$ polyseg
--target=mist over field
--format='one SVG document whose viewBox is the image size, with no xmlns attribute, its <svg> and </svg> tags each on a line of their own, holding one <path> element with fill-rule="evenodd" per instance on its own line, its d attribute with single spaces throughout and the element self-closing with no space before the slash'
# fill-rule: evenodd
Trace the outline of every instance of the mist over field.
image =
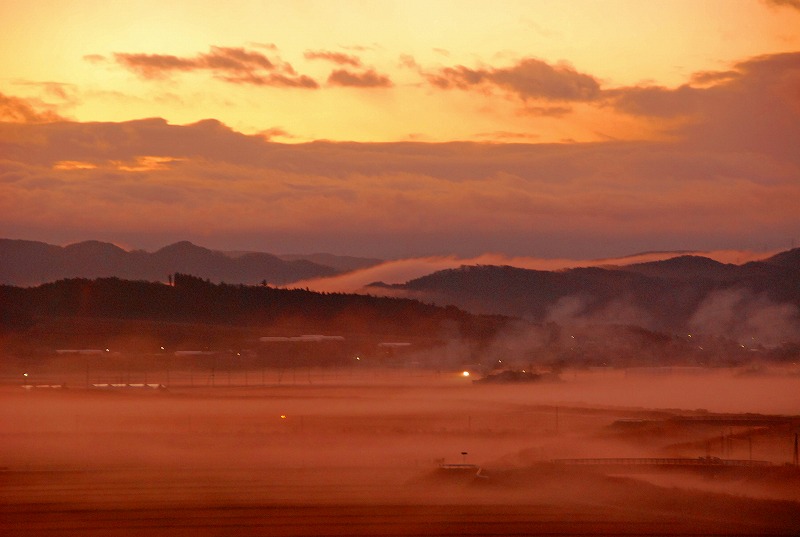
<svg viewBox="0 0 800 537">
<path fill-rule="evenodd" d="M 793 436 L 800 426 L 797 405 L 800 371 L 796 368 L 760 371 L 651 368 L 573 370 L 540 382 L 513 384 L 476 383 L 460 371 L 368 368 L 307 369 L 298 371 L 216 370 L 171 371 L 171 385 L 158 387 L 164 373 L 151 372 L 146 385 L 131 383 L 84 388 L 81 371 L 56 373 L 72 388 L 21 388 L 8 382 L 0 389 L 2 432 L 0 481 L 5 499 L 2 527 L 8 536 L 36 529 L 60 535 L 78 534 L 80 528 L 134 534 L 133 527 L 168 536 L 178 522 L 203 536 L 241 524 L 245 534 L 322 535 L 330 524 L 349 534 L 481 535 L 547 531 L 564 534 L 629 533 L 632 527 L 673 535 L 695 532 L 794 534 L 798 529 L 800 475 L 792 464 Z M 671 471 L 631 468 L 606 471 L 555 464 L 553 460 L 613 458 L 677 458 L 698 460 L 704 457 L 762 462 L 769 468 Z M 320 518 L 302 515 L 313 506 Z"/>
</svg>

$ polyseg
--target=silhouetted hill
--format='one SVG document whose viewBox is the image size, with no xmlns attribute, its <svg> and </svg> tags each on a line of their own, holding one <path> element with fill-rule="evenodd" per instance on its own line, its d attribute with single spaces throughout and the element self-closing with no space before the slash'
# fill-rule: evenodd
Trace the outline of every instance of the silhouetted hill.
<svg viewBox="0 0 800 537">
<path fill-rule="evenodd" d="M 367 258 L 348 256 L 339 256 L 331 254 L 320 253 L 306 255 L 300 254 L 293 254 L 279 255 L 280 258 L 289 261 L 298 261 L 303 260 L 312 262 L 321 265 L 332 267 L 338 271 L 345 272 L 371 267 L 383 263 L 385 260 L 374 258 Z"/>
<path fill-rule="evenodd" d="M 647 283 L 648 277 L 620 271 L 610 276 L 602 268 L 550 273 L 500 267 L 466 267 L 416 281 L 417 290 L 452 282 L 473 284 L 484 292 L 509 296 L 534 281 L 542 292 L 536 298 L 527 294 L 528 303 L 553 299 L 562 317 L 541 324 L 497 315 L 475 315 L 451 306 L 441 307 L 416 300 L 257 286 L 218 284 L 177 272 L 173 285 L 113 278 L 60 280 L 34 287 L 0 286 L 0 351 L 27 369 L 27 364 L 55 358 L 57 349 L 113 349 L 113 353 L 133 353 L 150 360 L 172 354 L 174 350 L 207 349 L 219 356 L 220 363 L 205 363 L 209 367 L 297 367 L 301 365 L 347 364 L 355 356 L 367 356 L 370 363 L 421 364 L 437 368 L 476 364 L 486 373 L 523 370 L 535 364 L 557 371 L 569 366 L 698 365 L 750 364 L 754 358 L 791 363 L 800 355 L 800 344 L 774 346 L 771 350 L 754 341 L 744 346 L 731 339 L 658 332 L 635 326 L 600 322 L 598 317 L 624 311 L 612 298 Z M 303 333 L 334 336 L 331 344 L 274 344 L 260 340 L 264 335 L 280 341 Z M 408 353 L 385 348 L 386 342 L 413 342 Z M 577 317 L 589 318 L 591 311 L 596 316 L 587 323 L 575 323 Z M 577 293 L 564 300 L 564 289 Z M 84 366 L 67 357 L 63 363 Z M 637 302 L 643 313 L 645 299 Z M 573 299 L 586 292 L 586 299 Z M 597 292 L 593 300 L 587 294 Z"/>
<path fill-rule="evenodd" d="M 539 322 L 582 316 L 599 316 L 608 305 L 617 303 L 621 306 L 608 322 L 623 324 L 639 324 L 642 319 L 627 313 L 653 301 L 670 287 L 667 283 L 632 272 L 594 268 L 583 268 L 561 271 L 542 271 L 503 266 L 463 266 L 457 269 L 442 270 L 392 288 L 409 290 L 413 296 L 439 304 L 450 304 L 478 313 L 492 313 L 526 318 Z"/>
<path fill-rule="evenodd" d="M 136 280 L 166 281 L 169 275 L 176 272 L 189 273 L 217 282 L 255 284 L 265 281 L 271 284 L 282 285 L 305 279 L 337 274 L 337 269 L 305 260 L 287 261 L 266 253 L 250 253 L 234 257 L 183 241 L 165 247 L 153 253 L 141 251 L 126 251 L 112 244 L 96 241 L 86 241 L 63 247 L 32 241 L 0 239 L 0 284 L 29 286 L 67 278 L 91 278 L 114 277 Z"/>
<path fill-rule="evenodd" d="M 675 333 L 701 331 L 738 340 L 760 338 L 764 344 L 775 345 L 787 340 L 800 341 L 800 274 L 798 260 L 800 250 L 792 250 L 763 261 L 740 265 L 724 264 L 699 256 L 680 256 L 669 260 L 616 267 L 574 269 L 559 271 L 541 271 L 502 266 L 469 266 L 441 271 L 398 285 L 387 286 L 396 291 L 404 291 L 410 296 L 442 305 L 450 304 L 472 312 L 520 317 L 536 322 L 622 324 Z M 376 290 L 383 284 L 374 284 Z"/>
<path fill-rule="evenodd" d="M 800 248 L 795 248 L 775 255 L 762 261 L 764 263 L 772 265 L 776 265 L 796 270 L 800 270 Z"/>
<path fill-rule="evenodd" d="M 63 248 L 41 242 L 6 239 L 0 239 L 0 283 L 26 285 L 51 281 L 59 278 L 55 274 L 61 270 L 56 266 L 54 261 L 62 255 Z"/>
<path fill-rule="evenodd" d="M 740 267 L 732 264 L 724 264 L 702 256 L 684 255 L 660 261 L 639 263 L 615 267 L 614 269 L 629 272 L 635 272 L 646 276 L 671 279 L 708 279 L 722 281 L 736 278 L 740 271 Z"/>
<path fill-rule="evenodd" d="M 0 286 L 0 334 L 15 334 L 15 338 L 34 344 L 43 338 L 52 339 L 48 326 L 58 326 L 61 339 L 75 340 L 64 327 L 72 324 L 94 341 L 103 339 L 109 319 L 116 321 L 118 334 L 133 339 L 148 335 L 139 333 L 136 323 L 149 322 L 151 328 L 176 324 L 197 325 L 195 340 L 202 340 L 204 327 L 213 326 L 248 328 L 280 335 L 309 334 L 345 334 L 376 339 L 401 337 L 437 339 L 443 334 L 468 340 L 487 340 L 507 321 L 499 317 L 479 317 L 451 307 L 446 308 L 404 299 L 342 294 L 325 294 L 299 289 L 286 289 L 263 286 L 215 284 L 193 276 L 176 273 L 173 285 L 154 282 L 123 280 L 115 278 L 61 280 L 34 287 Z"/>
</svg>

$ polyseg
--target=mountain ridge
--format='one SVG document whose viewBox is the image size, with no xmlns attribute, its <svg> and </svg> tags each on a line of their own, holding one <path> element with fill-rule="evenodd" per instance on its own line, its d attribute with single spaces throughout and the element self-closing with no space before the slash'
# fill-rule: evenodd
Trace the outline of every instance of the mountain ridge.
<svg viewBox="0 0 800 537">
<path fill-rule="evenodd" d="M 439 305 L 451 305 L 474 313 L 507 315 L 541 323 L 551 322 L 618 324 L 641 326 L 648 329 L 679 333 L 699 329 L 735 339 L 743 338 L 747 332 L 764 334 L 774 344 L 786 339 L 800 340 L 800 249 L 793 249 L 760 261 L 738 265 L 721 263 L 701 256 L 685 255 L 665 260 L 627 265 L 577 268 L 554 271 L 534 270 L 508 266 L 474 265 L 438 271 L 400 284 L 374 283 L 367 287 L 378 292 L 391 292 L 393 296 L 409 296 Z"/>
<path fill-rule="evenodd" d="M 127 251 L 111 243 L 94 240 L 83 241 L 62 247 L 41 242 L 15 239 L 0 239 L 0 284 L 23 286 L 31 286 L 68 278 L 88 278 L 115 277 L 134 280 L 165 281 L 175 272 L 189 273 L 211 281 L 247 284 L 267 283 L 277 285 L 284 285 L 305 279 L 331 276 L 341 272 L 335 268 L 305 260 L 285 260 L 268 253 L 255 252 L 235 257 L 185 241 L 180 241 L 163 247 L 151 253 L 141 250 Z"/>
</svg>

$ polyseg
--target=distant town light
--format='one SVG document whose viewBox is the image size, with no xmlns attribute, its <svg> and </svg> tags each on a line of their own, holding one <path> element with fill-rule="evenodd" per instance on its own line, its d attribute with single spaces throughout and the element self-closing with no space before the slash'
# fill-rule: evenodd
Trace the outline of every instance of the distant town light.
<svg viewBox="0 0 800 537">
<path fill-rule="evenodd" d="M 462 376 L 464 377 L 468 377 L 470 376 L 470 372 L 465 370 L 465 371 L 462 372 Z"/>
<path fill-rule="evenodd" d="M 280 416 L 281 419 L 285 419 L 288 417 L 284 414 L 283 414 L 281 415 Z"/>
</svg>

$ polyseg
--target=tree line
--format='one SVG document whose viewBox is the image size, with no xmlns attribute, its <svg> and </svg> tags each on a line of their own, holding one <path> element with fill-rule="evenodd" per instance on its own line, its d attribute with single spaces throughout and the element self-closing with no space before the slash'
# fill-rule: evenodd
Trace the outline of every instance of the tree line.
<svg viewBox="0 0 800 537">
<path fill-rule="evenodd" d="M 295 324 L 324 329 L 435 336 L 446 330 L 455 330 L 463 337 L 482 339 L 493 335 L 506 320 L 497 316 L 475 316 L 454 307 L 440 307 L 409 299 L 338 293 L 323 293 L 302 289 L 285 289 L 266 286 L 218 284 L 188 274 L 177 273 L 170 275 L 169 284 L 113 278 L 83 279 L 64 279 L 34 287 L 0 286 L 0 325 L 5 331 L 24 329 L 44 318 L 65 317 L 132 319 L 245 326 L 266 326 L 287 319 L 293 319 Z"/>
</svg>

